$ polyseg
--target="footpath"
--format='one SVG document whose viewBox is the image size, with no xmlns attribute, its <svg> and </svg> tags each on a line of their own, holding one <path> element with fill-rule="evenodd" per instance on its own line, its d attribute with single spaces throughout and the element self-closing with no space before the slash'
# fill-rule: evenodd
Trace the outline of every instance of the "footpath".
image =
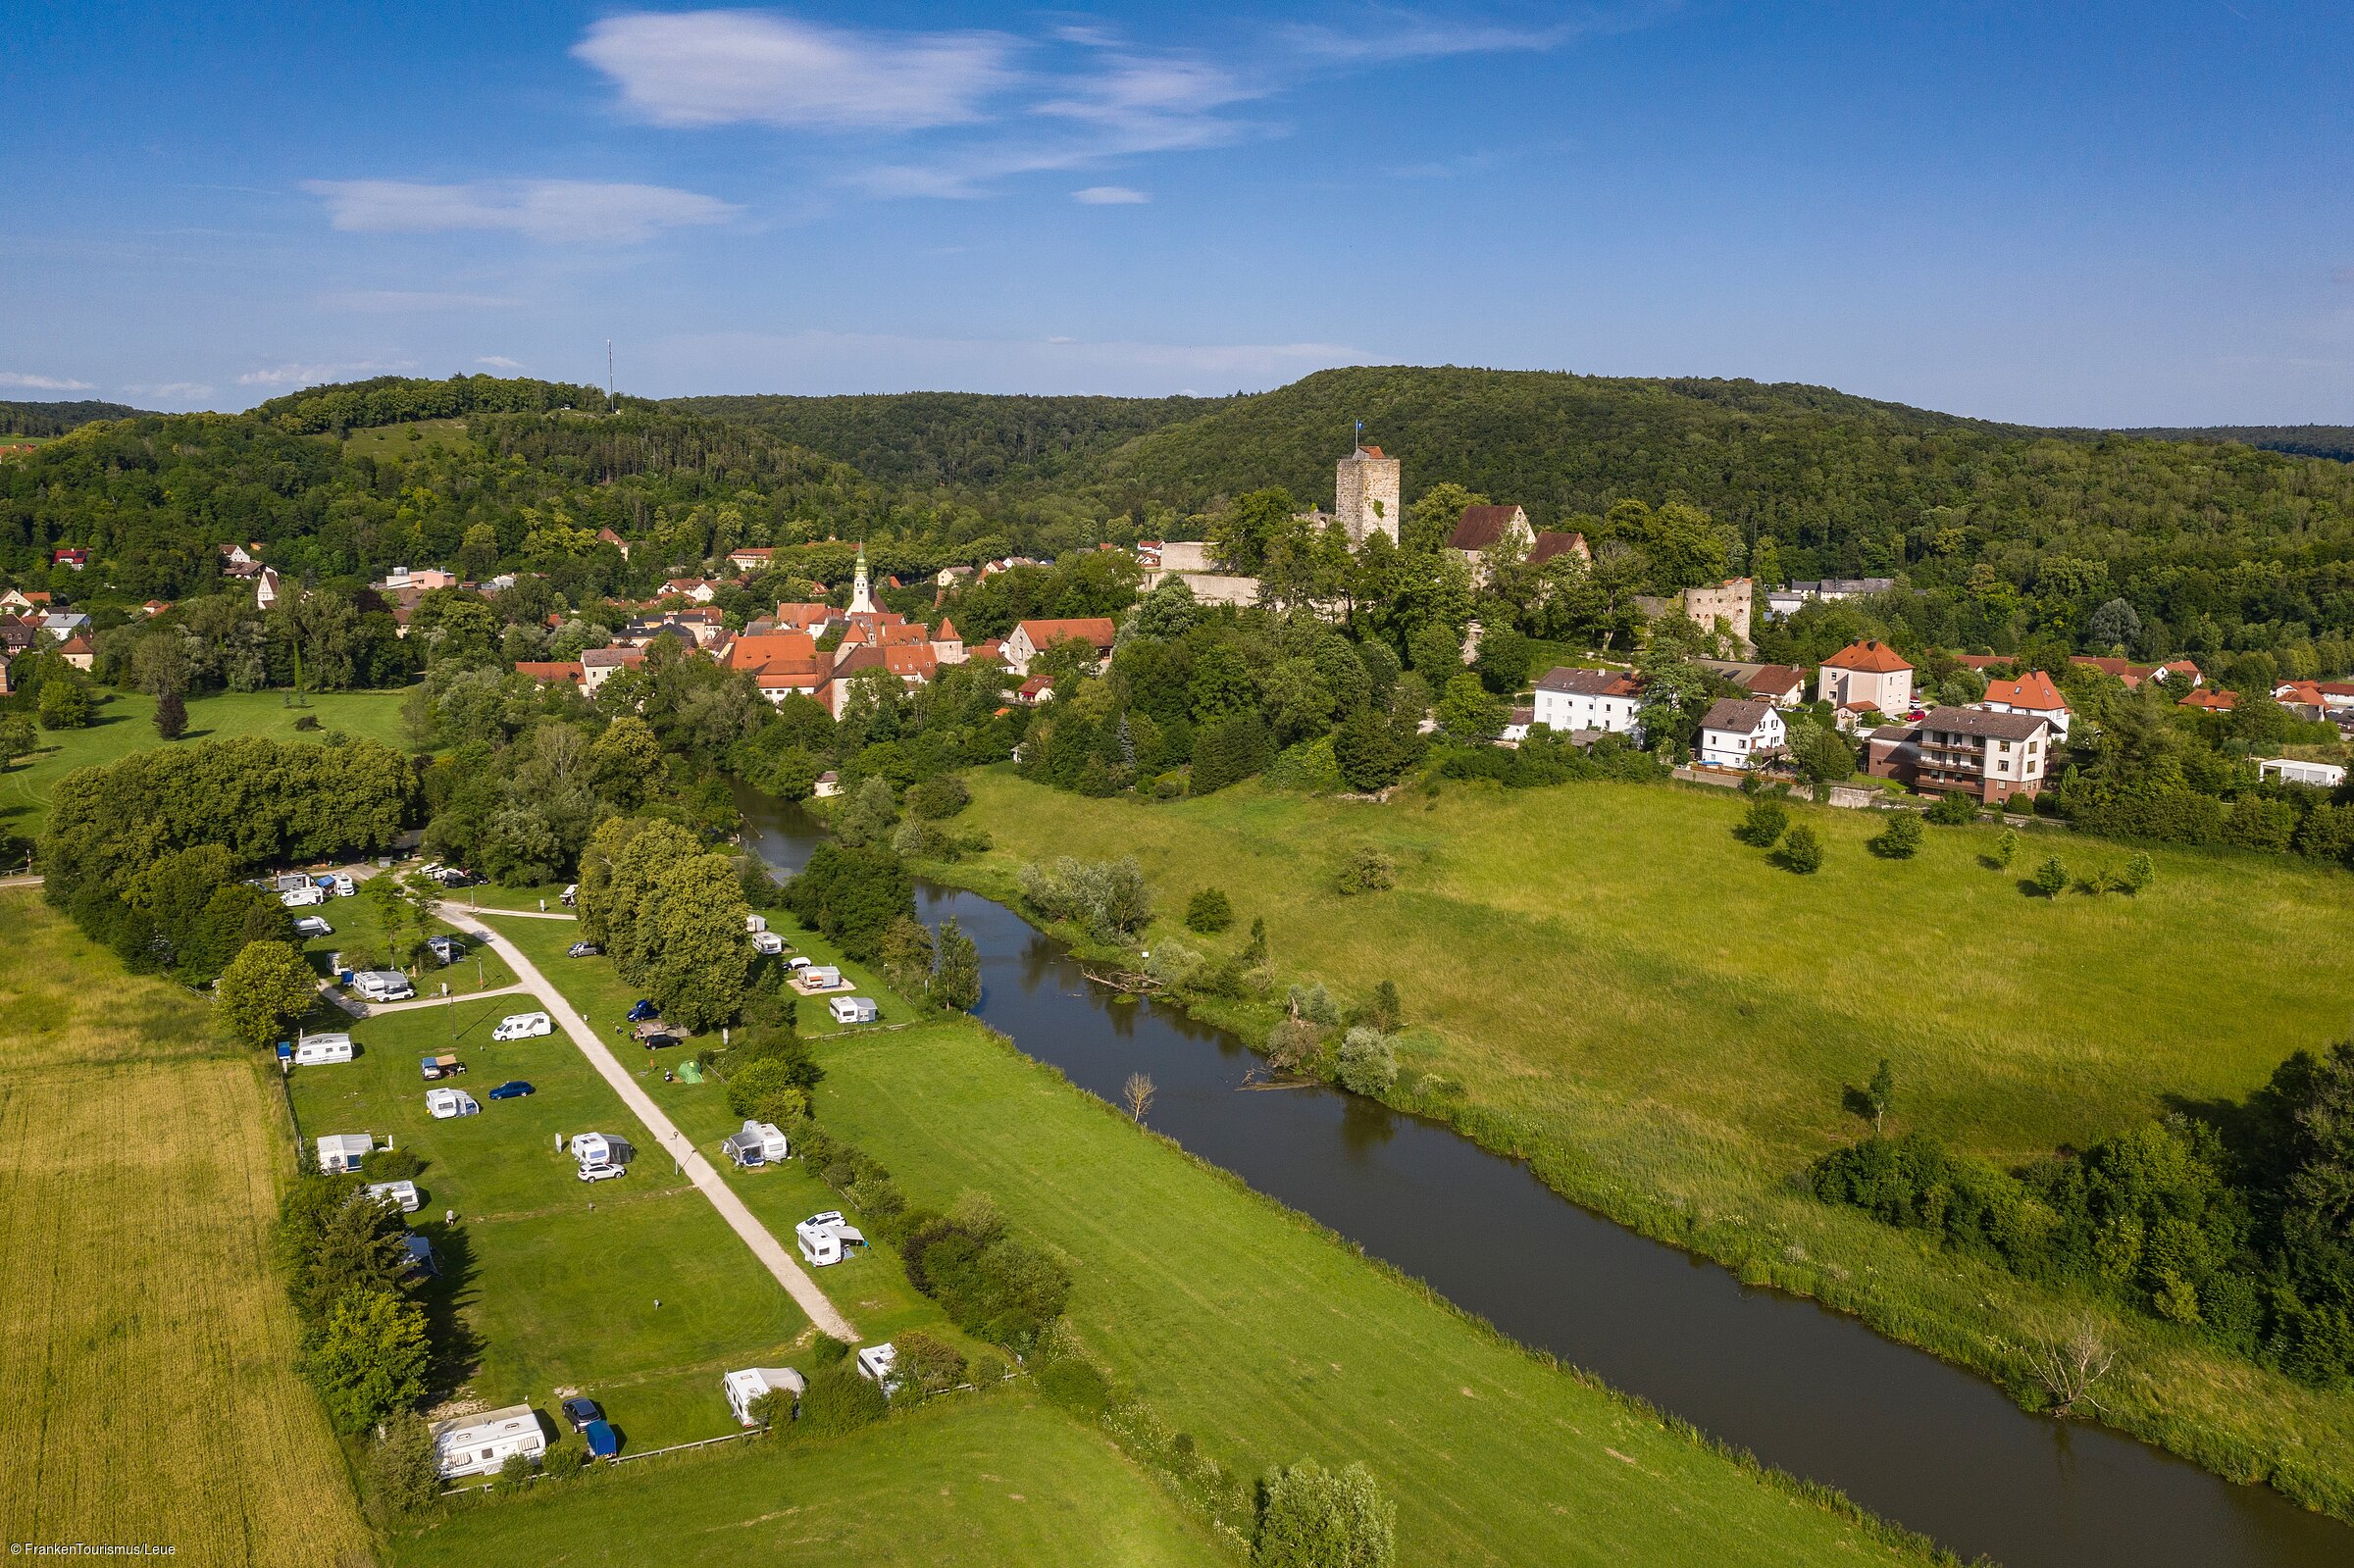
<svg viewBox="0 0 2354 1568">
<path fill-rule="evenodd" d="M 675 1126 L 586 1020 L 516 946 L 478 917 L 528 912 L 463 910 L 445 902 L 436 910 L 441 919 L 486 942 L 532 991 L 665 1151 L 672 1154 L 688 1177 L 819 1329 L 848 1343 L 860 1339 L 853 1327 L 817 1287 L 791 1252 L 778 1241 L 687 1136 Z"/>
</svg>

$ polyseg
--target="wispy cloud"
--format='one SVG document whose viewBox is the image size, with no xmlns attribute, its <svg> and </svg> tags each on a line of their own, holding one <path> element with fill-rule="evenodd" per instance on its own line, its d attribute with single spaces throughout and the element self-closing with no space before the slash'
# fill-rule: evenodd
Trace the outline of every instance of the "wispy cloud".
<svg viewBox="0 0 2354 1568">
<path fill-rule="evenodd" d="M 1627 30 L 1676 7 L 1670 1 L 1630 11 L 1611 12 L 1596 10 L 1534 26 L 1511 25 L 1413 10 L 1367 8 L 1358 24 L 1344 26 L 1316 24 L 1292 24 L 1278 29 L 1278 36 L 1301 56 L 1332 64 L 1369 66 L 1481 53 L 1548 52 L 1591 36 Z"/>
<path fill-rule="evenodd" d="M 593 24 L 573 53 L 613 79 L 628 110 L 658 125 L 682 126 L 754 123 L 792 128 L 913 129 L 972 122 L 983 118 L 985 102 L 1011 84 L 1010 59 L 1019 42 L 1002 34 L 976 31 L 922 33 L 864 31 L 825 26 L 768 13 L 739 11 L 619 15 Z"/>
<path fill-rule="evenodd" d="M 121 388 L 127 394 L 169 401 L 187 401 L 211 396 L 215 389 L 212 384 L 186 381 L 173 381 L 161 383 L 132 383 Z"/>
<path fill-rule="evenodd" d="M 505 356 L 495 355 L 479 356 L 475 363 L 489 368 L 508 371 L 517 371 L 524 368 L 523 362 Z"/>
<path fill-rule="evenodd" d="M 664 228 L 724 223 L 742 209 L 709 196 L 664 186 L 562 179 L 492 180 L 443 184 L 382 179 L 305 181 L 304 188 L 327 201 L 334 228 L 357 232 L 432 232 L 457 230 L 504 230 L 545 243 L 629 243 L 646 240 Z"/>
<path fill-rule="evenodd" d="M 1098 185 L 1075 190 L 1071 194 L 1074 201 L 1087 205 L 1116 205 L 1149 203 L 1151 198 L 1149 193 L 1129 187 L 1117 185 Z"/>
<path fill-rule="evenodd" d="M 0 372 L 0 385 L 32 390 L 59 391 L 84 391 L 93 389 L 93 383 L 77 379 L 18 372 Z"/>
<path fill-rule="evenodd" d="M 416 361 L 402 360 L 391 362 L 366 361 L 332 363 L 286 363 L 272 367 L 261 368 L 238 375 L 235 379 L 238 385 L 265 387 L 298 387 L 344 379 L 397 373 L 416 369 Z"/>
<path fill-rule="evenodd" d="M 365 313 L 391 313 L 512 308 L 522 303 L 513 297 L 458 292 L 423 290 L 354 290 L 326 294 L 319 302 L 327 308 Z"/>
</svg>

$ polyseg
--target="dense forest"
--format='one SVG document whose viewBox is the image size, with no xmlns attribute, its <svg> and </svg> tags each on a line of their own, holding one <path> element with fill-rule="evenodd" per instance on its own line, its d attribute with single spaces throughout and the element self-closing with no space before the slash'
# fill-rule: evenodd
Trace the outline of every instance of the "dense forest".
<svg viewBox="0 0 2354 1568">
<path fill-rule="evenodd" d="M 435 380 L 390 376 L 308 388 L 258 404 L 247 416 L 296 433 L 334 432 L 429 419 L 452 418 L 481 413 L 606 412 L 609 400 L 603 389 L 588 385 L 479 375 Z"/>
<path fill-rule="evenodd" d="M 122 404 L 92 400 L 59 401 L 0 401 L 0 435 L 58 436 L 94 422 L 137 417 L 144 412 Z"/>
</svg>

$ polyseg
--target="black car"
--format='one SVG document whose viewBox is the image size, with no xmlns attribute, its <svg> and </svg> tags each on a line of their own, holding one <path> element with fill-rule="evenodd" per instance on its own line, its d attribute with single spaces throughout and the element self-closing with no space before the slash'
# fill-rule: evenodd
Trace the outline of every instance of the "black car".
<svg viewBox="0 0 2354 1568">
<path fill-rule="evenodd" d="M 597 944 L 587 941 L 577 941 L 568 947 L 568 956 L 572 958 L 586 958 L 601 956 L 601 949 Z"/>
<path fill-rule="evenodd" d="M 682 1042 L 680 1037 L 674 1035 L 657 1033 L 644 1037 L 642 1042 L 649 1051 L 676 1046 Z"/>
<path fill-rule="evenodd" d="M 589 1424 L 602 1420 L 602 1412 L 596 1401 L 585 1396 L 573 1396 L 562 1401 L 561 1410 L 574 1432 L 584 1431 Z"/>
</svg>

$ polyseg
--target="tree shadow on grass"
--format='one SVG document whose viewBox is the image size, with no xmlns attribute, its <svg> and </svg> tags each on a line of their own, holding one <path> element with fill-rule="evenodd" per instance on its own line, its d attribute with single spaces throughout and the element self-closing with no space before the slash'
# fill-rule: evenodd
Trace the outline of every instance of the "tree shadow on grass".
<svg viewBox="0 0 2354 1568">
<path fill-rule="evenodd" d="M 412 1228 L 432 1240 L 440 1274 L 429 1282 L 418 1297 L 426 1312 L 434 1360 L 428 1374 L 430 1402 L 438 1402 L 453 1395 L 479 1372 L 485 1343 L 467 1323 L 466 1309 L 474 1303 L 479 1270 L 469 1233 L 464 1225 L 449 1225 L 436 1218 Z M 423 1203 L 421 1214 L 431 1205 Z"/>
<path fill-rule="evenodd" d="M 1846 1112 L 1859 1118 L 1868 1125 L 1871 1122 L 1873 1114 L 1873 1101 L 1866 1087 L 1853 1085 L 1843 1085 L 1841 1091 L 1841 1106 Z"/>
</svg>

